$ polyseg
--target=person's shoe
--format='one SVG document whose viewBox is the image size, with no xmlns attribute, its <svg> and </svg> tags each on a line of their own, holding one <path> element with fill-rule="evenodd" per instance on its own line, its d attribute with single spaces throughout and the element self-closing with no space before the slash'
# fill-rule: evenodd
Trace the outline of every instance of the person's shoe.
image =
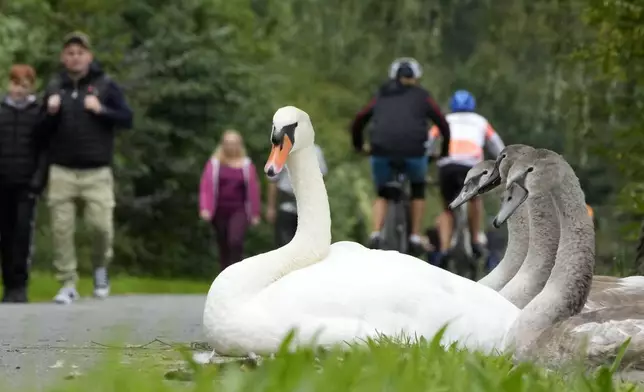
<svg viewBox="0 0 644 392">
<path fill-rule="evenodd" d="M 449 251 L 447 252 L 438 252 L 438 256 L 436 258 L 436 266 L 437 266 L 443 269 L 448 270 L 448 266 L 450 259 L 450 255 Z"/>
<path fill-rule="evenodd" d="M 22 287 L 6 289 L 2 299 L 2 303 L 24 303 L 28 302 L 27 299 L 27 295 L 26 288 Z"/>
<path fill-rule="evenodd" d="M 381 239 L 380 234 L 379 232 L 375 232 L 370 235 L 368 246 L 371 249 L 380 249 L 381 245 Z"/>
<path fill-rule="evenodd" d="M 425 241 L 425 238 L 417 235 L 411 235 L 409 239 L 410 248 L 411 254 L 415 256 L 419 256 L 429 251 L 430 249 L 429 241 Z"/>
<path fill-rule="evenodd" d="M 427 260 L 429 263 L 430 264 L 434 266 L 439 266 L 440 256 L 441 258 L 441 253 L 435 250 L 432 251 L 427 253 Z"/>
<path fill-rule="evenodd" d="M 480 258 L 483 256 L 484 252 L 482 245 L 477 243 L 471 243 L 472 252 L 475 259 L 479 259 Z"/>
<path fill-rule="evenodd" d="M 64 304 L 66 305 L 71 303 L 79 298 L 79 295 L 74 284 L 65 284 L 58 292 L 54 298 L 54 302 L 60 304 Z"/>
<path fill-rule="evenodd" d="M 6 302 L 19 303 L 26 303 L 28 302 L 27 297 L 27 292 L 26 288 L 22 287 L 18 287 L 20 288 L 15 288 L 8 291 L 7 297 L 8 297 Z"/>
<path fill-rule="evenodd" d="M 100 267 L 95 269 L 94 274 L 94 297 L 101 299 L 105 298 L 109 295 L 110 291 L 109 281 L 106 267 Z"/>
</svg>

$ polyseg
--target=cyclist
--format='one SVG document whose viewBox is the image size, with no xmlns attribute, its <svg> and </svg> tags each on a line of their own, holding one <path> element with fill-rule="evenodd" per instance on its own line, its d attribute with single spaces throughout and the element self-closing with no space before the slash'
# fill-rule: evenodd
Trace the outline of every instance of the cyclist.
<svg viewBox="0 0 644 392">
<path fill-rule="evenodd" d="M 393 159 L 403 159 L 405 163 L 405 174 L 409 178 L 411 187 L 411 228 L 410 243 L 413 253 L 421 253 L 426 246 L 421 235 L 421 224 L 424 210 L 425 182 L 428 160 L 425 155 L 427 138 L 428 118 L 437 124 L 443 137 L 443 156 L 447 155 L 450 136 L 449 126 L 439 108 L 427 90 L 417 84 L 422 72 L 421 67 L 414 58 L 401 58 L 394 61 L 390 66 L 389 80 L 381 86 L 375 96 L 355 117 L 351 125 L 353 146 L 357 152 L 370 152 L 371 158 L 372 174 L 378 196 L 373 207 L 373 230 L 370 236 L 370 248 L 379 248 L 381 241 L 380 232 L 383 226 L 387 208 L 387 199 L 391 198 L 385 185 L 389 181 L 392 174 L 390 164 Z M 370 149 L 363 148 L 363 129 L 371 119 L 372 125 L 370 131 Z"/>
<path fill-rule="evenodd" d="M 452 213 L 447 207 L 461 191 L 467 172 L 475 165 L 484 159 L 483 147 L 496 157 L 505 146 L 502 140 L 490 124 L 487 119 L 475 112 L 476 104 L 474 96 L 466 90 L 458 90 L 452 96 L 449 104 L 451 112 L 445 116 L 450 127 L 451 135 L 449 155 L 438 160 L 440 190 L 444 205 L 443 211 L 439 217 L 439 228 L 441 264 L 445 266 L 452 236 L 454 222 Z M 469 201 L 468 210 L 468 221 L 470 233 L 479 233 L 482 210 L 482 201 L 476 196 Z M 478 259 L 482 254 L 482 247 L 476 235 L 471 235 L 471 240 L 473 253 Z M 429 146 L 440 136 L 437 127 L 431 127 Z"/>
</svg>

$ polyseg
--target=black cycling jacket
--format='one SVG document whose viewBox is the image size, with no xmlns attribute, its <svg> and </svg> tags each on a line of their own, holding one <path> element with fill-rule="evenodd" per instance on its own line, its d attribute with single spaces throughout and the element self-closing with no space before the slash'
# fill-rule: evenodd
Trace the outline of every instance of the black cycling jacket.
<svg viewBox="0 0 644 392">
<path fill-rule="evenodd" d="M 438 106 L 426 89 L 416 85 L 404 85 L 394 80 L 390 80 L 381 87 L 375 97 L 361 110 L 356 115 L 351 125 L 353 144 L 356 151 L 361 151 L 363 143 L 363 129 L 371 119 L 372 125 L 369 136 L 372 155 L 404 158 L 411 157 L 419 157 L 425 155 L 425 144 L 428 139 L 429 128 L 428 119 L 432 120 L 438 127 L 442 135 L 443 142 L 441 152 L 442 157 L 448 155 L 450 136 L 449 126 Z"/>
</svg>

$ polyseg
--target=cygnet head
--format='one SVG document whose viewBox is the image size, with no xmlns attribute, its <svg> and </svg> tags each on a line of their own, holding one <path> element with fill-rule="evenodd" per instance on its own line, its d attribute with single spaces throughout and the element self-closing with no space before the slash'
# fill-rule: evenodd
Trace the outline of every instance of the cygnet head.
<svg viewBox="0 0 644 392">
<path fill-rule="evenodd" d="M 539 197 L 549 192 L 555 187 L 561 185 L 564 178 L 561 164 L 563 159 L 560 155 L 549 150 L 539 149 L 533 154 L 529 154 L 517 160 L 512 163 L 507 174 L 506 187 L 502 203 L 498 214 L 494 219 L 493 224 L 496 228 L 500 227 L 518 208 L 524 202 L 531 197 Z"/>
<path fill-rule="evenodd" d="M 499 154 L 492 170 L 488 175 L 481 177 L 480 184 L 479 194 L 486 193 L 495 188 L 506 181 L 509 169 L 513 162 L 526 154 L 535 150 L 533 147 L 522 144 L 514 144 L 506 146 Z"/>
<path fill-rule="evenodd" d="M 313 146 L 315 137 L 312 125 L 308 114 L 297 107 L 291 106 L 286 106 L 277 110 L 273 117 L 273 123 L 270 137 L 270 141 L 272 146 L 271 152 L 264 168 L 265 173 L 270 177 L 278 175 L 285 167 L 289 154 L 307 147 Z"/>
<path fill-rule="evenodd" d="M 464 184 L 458 196 L 449 204 L 448 208 L 453 209 L 457 208 L 471 199 L 478 194 L 480 187 L 481 179 L 488 175 L 493 169 L 495 164 L 495 160 L 486 160 L 481 162 L 480 162 L 471 168 L 468 172 L 464 181 Z"/>
</svg>

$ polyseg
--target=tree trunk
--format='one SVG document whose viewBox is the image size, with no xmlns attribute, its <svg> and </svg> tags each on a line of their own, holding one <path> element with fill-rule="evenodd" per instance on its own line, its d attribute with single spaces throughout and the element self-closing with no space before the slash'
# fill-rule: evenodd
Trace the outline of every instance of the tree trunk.
<svg viewBox="0 0 644 392">
<path fill-rule="evenodd" d="M 637 269 L 637 275 L 644 275 L 644 222 L 643 220 L 637 244 L 637 248 L 635 261 L 635 265 Z"/>
</svg>

